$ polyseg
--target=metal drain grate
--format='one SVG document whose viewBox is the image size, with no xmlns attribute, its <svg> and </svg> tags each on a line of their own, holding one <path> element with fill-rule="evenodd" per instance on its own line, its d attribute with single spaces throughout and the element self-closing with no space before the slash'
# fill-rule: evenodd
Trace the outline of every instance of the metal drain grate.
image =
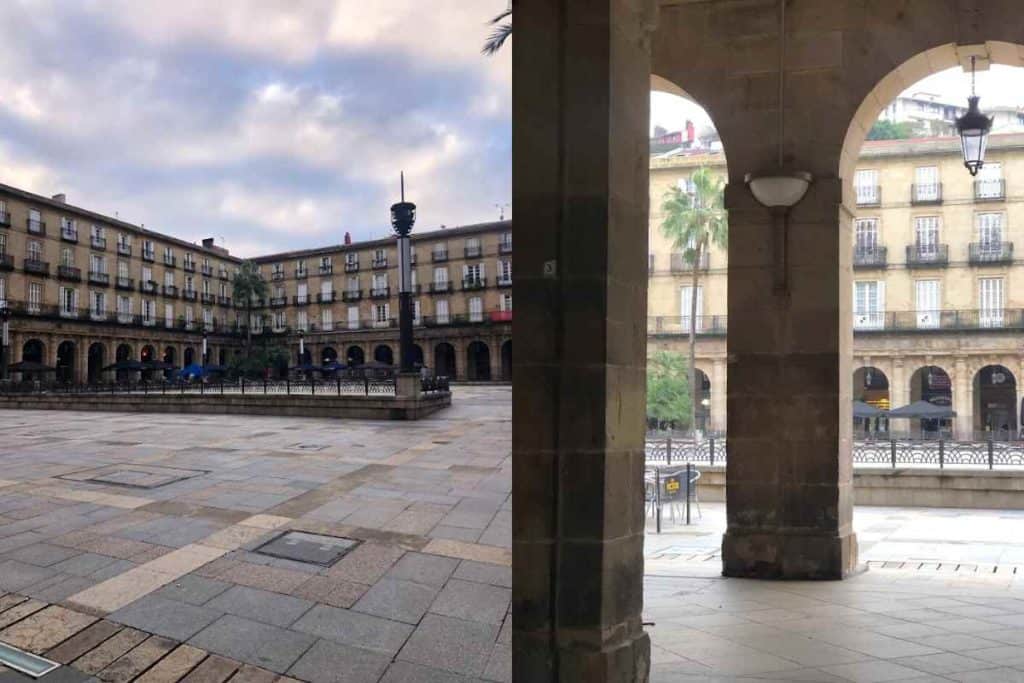
<svg viewBox="0 0 1024 683">
<path fill-rule="evenodd" d="M 1000 564 L 945 562 L 926 560 L 871 560 L 866 563 L 869 568 L 878 569 L 925 572 L 955 573 L 962 574 L 1009 576 L 1019 574 L 1024 576 L 1024 566 L 1012 564 Z"/>
<path fill-rule="evenodd" d="M 327 567 L 331 566 L 359 544 L 357 540 L 298 531 L 287 531 L 257 548 L 254 552 L 268 556 Z"/>
<path fill-rule="evenodd" d="M 119 486 L 141 489 L 153 489 L 209 473 L 205 471 L 144 465 L 125 464 L 123 465 L 114 465 L 62 475 L 58 478 L 72 481 L 85 482 Z"/>
</svg>

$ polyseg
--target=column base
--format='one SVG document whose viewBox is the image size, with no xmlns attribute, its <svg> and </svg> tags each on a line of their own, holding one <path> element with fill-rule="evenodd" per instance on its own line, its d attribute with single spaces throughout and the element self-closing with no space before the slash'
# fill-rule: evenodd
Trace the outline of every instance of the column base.
<svg viewBox="0 0 1024 683">
<path fill-rule="evenodd" d="M 404 398 L 419 398 L 421 394 L 421 377 L 419 372 L 405 373 L 400 372 L 396 376 L 396 396 Z"/>
<path fill-rule="evenodd" d="M 856 535 L 851 532 L 845 535 L 800 535 L 779 533 L 727 531 L 723 538 L 722 550 L 723 576 L 745 578 L 792 580 L 836 580 L 845 578 L 857 571 L 858 549 Z"/>
<path fill-rule="evenodd" d="M 574 647 L 564 647 L 560 650 L 557 671 L 552 657 L 552 651 L 545 646 L 550 644 L 549 640 L 538 641 L 523 636 L 513 639 L 513 680 L 540 683 L 648 683 L 650 676 L 650 640 L 647 633 L 640 631 L 632 638 L 613 647 L 601 650 L 595 650 L 584 646 Z"/>
</svg>

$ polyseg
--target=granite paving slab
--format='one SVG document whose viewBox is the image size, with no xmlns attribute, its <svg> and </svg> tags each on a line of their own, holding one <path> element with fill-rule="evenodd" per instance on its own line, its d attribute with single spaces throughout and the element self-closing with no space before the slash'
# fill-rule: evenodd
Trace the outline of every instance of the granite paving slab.
<svg viewBox="0 0 1024 683">
<path fill-rule="evenodd" d="M 317 605 L 291 626 L 292 629 L 338 643 L 375 651 L 387 655 L 394 655 L 402 646 L 414 628 L 410 625 L 357 612 L 321 605 Z"/>
<path fill-rule="evenodd" d="M 383 654 L 323 640 L 319 640 L 289 669 L 288 674 L 295 677 L 315 683 L 376 683 L 389 665 L 391 658 Z"/>
<path fill-rule="evenodd" d="M 186 640 L 223 615 L 223 612 L 167 599 L 151 594 L 136 601 L 110 614 L 108 619 L 134 628 L 182 641 Z"/>
<path fill-rule="evenodd" d="M 485 670 L 498 634 L 497 626 L 447 617 L 428 613 L 398 654 L 398 660 L 409 662 L 472 677 L 479 677 Z"/>
<path fill-rule="evenodd" d="M 284 627 L 293 623 L 315 604 L 307 600 L 244 586 L 233 586 L 204 604 L 207 609 L 234 615 L 272 625 Z"/>
<path fill-rule="evenodd" d="M 225 615 L 205 628 L 189 640 L 189 644 L 213 652 L 280 673 L 285 673 L 310 647 L 317 640 L 312 636 L 231 615 Z"/>
</svg>

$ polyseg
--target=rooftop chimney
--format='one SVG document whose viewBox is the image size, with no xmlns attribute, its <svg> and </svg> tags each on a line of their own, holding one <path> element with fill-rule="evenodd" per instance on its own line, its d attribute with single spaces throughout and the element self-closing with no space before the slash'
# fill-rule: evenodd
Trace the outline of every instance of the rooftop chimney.
<svg viewBox="0 0 1024 683">
<path fill-rule="evenodd" d="M 52 200 L 58 202 L 62 204 L 66 203 L 66 193 L 59 193 L 52 196 Z"/>
<path fill-rule="evenodd" d="M 205 248 L 211 248 L 214 246 L 215 242 L 214 238 L 204 238 L 202 241 L 202 246 Z"/>
<path fill-rule="evenodd" d="M 685 126 L 686 128 L 686 138 L 688 142 L 692 143 L 695 138 L 695 128 L 693 122 L 690 120 L 686 120 Z"/>
<path fill-rule="evenodd" d="M 350 232 L 346 231 L 345 235 L 344 236 L 344 244 L 349 246 L 352 242 Z"/>
</svg>

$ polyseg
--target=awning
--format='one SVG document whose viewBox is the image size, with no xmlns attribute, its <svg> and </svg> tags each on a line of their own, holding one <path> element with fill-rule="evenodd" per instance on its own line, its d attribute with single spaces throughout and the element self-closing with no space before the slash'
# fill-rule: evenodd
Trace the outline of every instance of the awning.
<svg viewBox="0 0 1024 683">
<path fill-rule="evenodd" d="M 21 361 L 9 365 L 8 369 L 13 372 L 32 373 L 55 372 L 56 368 L 48 366 L 38 362 L 32 361 Z"/>
<path fill-rule="evenodd" d="M 949 407 L 936 405 L 926 401 L 920 400 L 908 405 L 889 411 L 888 416 L 892 418 L 929 419 L 942 419 L 951 418 L 956 416 L 956 412 Z"/>
<path fill-rule="evenodd" d="M 859 419 L 875 418 L 877 417 L 886 415 L 886 412 L 862 401 L 853 401 L 853 417 Z"/>
</svg>

